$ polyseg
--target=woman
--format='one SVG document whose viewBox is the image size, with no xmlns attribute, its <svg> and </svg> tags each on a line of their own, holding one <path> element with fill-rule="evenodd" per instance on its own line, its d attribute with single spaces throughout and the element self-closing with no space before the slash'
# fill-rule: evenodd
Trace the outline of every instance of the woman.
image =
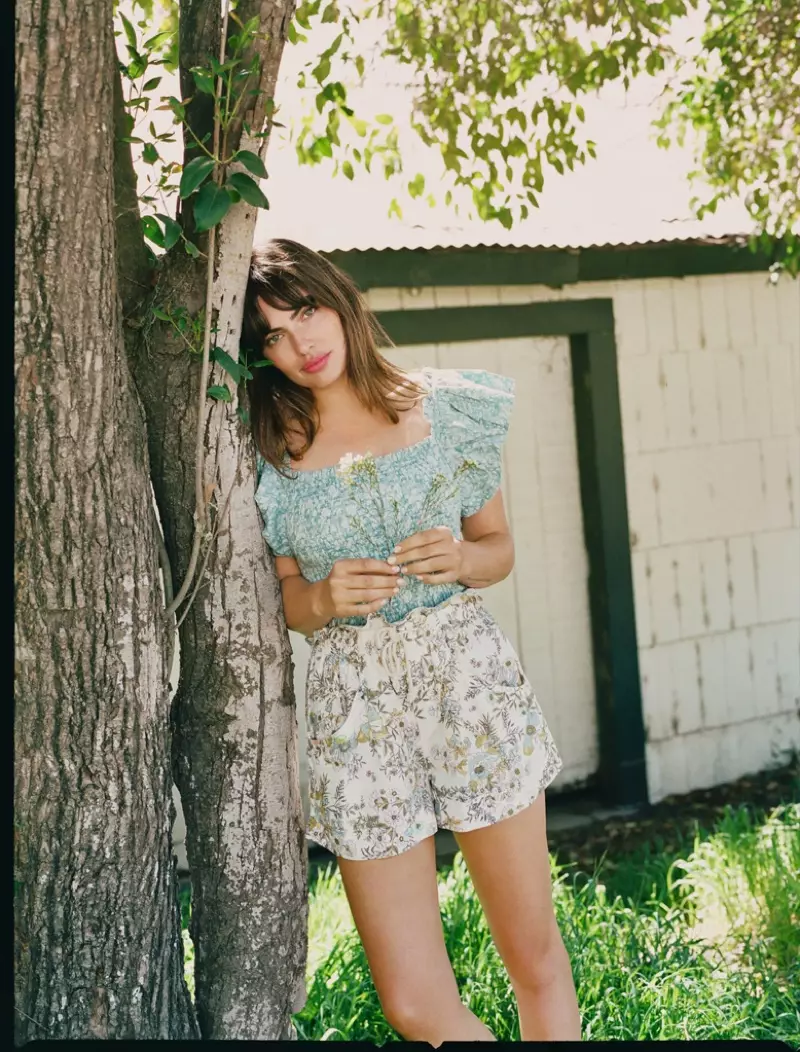
<svg viewBox="0 0 800 1052">
<path fill-rule="evenodd" d="M 479 590 L 505 578 L 513 568 L 513 547 L 500 490 L 501 456 L 513 399 L 511 379 L 477 370 L 425 370 L 411 377 L 393 365 L 376 348 L 388 341 L 351 280 L 321 256 L 291 241 L 275 240 L 253 254 L 244 312 L 243 343 L 253 370 L 249 396 L 259 475 L 255 498 L 265 521 L 264 535 L 275 557 L 287 625 L 311 642 L 306 694 L 310 804 L 308 836 L 336 854 L 342 879 L 384 1013 L 392 1026 L 409 1041 L 494 1040 L 492 1033 L 461 1002 L 443 938 L 438 902 L 433 832 L 438 828 L 453 829 L 518 1001 L 522 1040 L 578 1040 L 581 1027 L 571 970 L 552 907 L 543 791 L 562 767 L 560 758 L 514 649 L 483 604 Z"/>
</svg>

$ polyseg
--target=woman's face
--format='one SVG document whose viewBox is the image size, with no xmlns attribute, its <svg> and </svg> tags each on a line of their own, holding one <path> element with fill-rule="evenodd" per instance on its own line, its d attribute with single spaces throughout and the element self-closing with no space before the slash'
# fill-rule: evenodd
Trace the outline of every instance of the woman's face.
<svg viewBox="0 0 800 1052">
<path fill-rule="evenodd" d="M 340 379 L 345 371 L 347 348 L 342 324 L 336 311 L 322 306 L 305 306 L 296 311 L 276 309 L 260 298 L 257 304 L 271 331 L 264 341 L 263 354 L 290 380 L 299 386 L 317 390 L 326 387 Z"/>
</svg>

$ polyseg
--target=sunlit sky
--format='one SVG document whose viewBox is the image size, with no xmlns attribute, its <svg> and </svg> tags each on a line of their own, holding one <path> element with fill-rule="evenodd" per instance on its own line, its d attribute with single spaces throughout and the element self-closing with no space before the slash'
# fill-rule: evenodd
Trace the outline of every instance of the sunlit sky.
<svg viewBox="0 0 800 1052">
<path fill-rule="evenodd" d="M 597 143 L 597 158 L 571 173 L 548 172 L 538 209 L 508 232 L 499 223 L 468 219 L 469 196 L 454 194 L 462 206 L 458 215 L 441 200 L 448 185 L 439 152 L 425 147 L 410 127 L 411 92 L 408 69 L 377 54 L 380 26 L 369 22 L 361 27 L 358 44 L 368 63 L 363 85 L 355 84 L 353 67 L 332 71 L 348 87 L 348 103 L 364 120 L 384 112 L 392 115 L 399 130 L 405 174 L 386 181 L 378 164 L 370 175 L 357 167 L 354 181 L 333 175 L 333 161 L 312 167 L 298 164 L 291 130 L 313 106 L 313 92 L 297 89 L 298 72 L 332 40 L 338 27 L 321 25 L 304 44 L 286 45 L 276 96 L 284 129 L 275 129 L 266 159 L 270 178 L 262 184 L 271 208 L 259 214 L 256 241 L 275 236 L 291 237 L 319 250 L 473 244 L 584 245 L 723 235 L 747 231 L 752 227 L 741 203 L 731 202 L 700 222 L 693 218 L 689 199 L 703 187 L 690 185 L 688 175 L 696 166 L 691 149 L 674 146 L 667 150 L 657 147 L 651 121 L 660 113 L 663 79 L 641 77 L 626 93 L 620 84 L 611 85 L 598 96 L 581 100 L 586 113 L 586 134 Z M 408 196 L 404 184 L 419 171 L 439 199 L 436 208 Z M 697 19 L 681 23 L 674 38 L 678 41 L 695 31 Z M 164 78 L 158 91 L 179 95 L 176 78 Z M 387 216 L 393 197 L 401 203 L 403 219 Z M 172 119 L 169 114 L 154 115 L 159 130 Z M 137 169 L 143 178 L 148 167 L 138 162 Z M 359 145 L 354 131 L 349 140 Z"/>
</svg>

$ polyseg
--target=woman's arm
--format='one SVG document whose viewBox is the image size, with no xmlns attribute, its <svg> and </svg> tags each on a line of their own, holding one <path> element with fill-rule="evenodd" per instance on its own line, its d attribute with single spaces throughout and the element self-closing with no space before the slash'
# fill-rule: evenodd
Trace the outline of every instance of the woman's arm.
<svg viewBox="0 0 800 1052">
<path fill-rule="evenodd" d="M 502 493 L 499 489 L 492 498 L 476 513 L 462 520 L 462 560 L 458 581 L 469 587 L 478 588 L 487 587 L 504 579 L 511 573 L 514 565 L 514 546 L 505 511 Z"/>
<path fill-rule="evenodd" d="M 486 587 L 506 578 L 514 566 L 514 548 L 503 504 L 502 494 L 500 489 L 478 512 L 462 520 L 463 541 L 455 538 L 450 528 L 442 526 L 422 531 L 402 540 L 388 560 L 389 564 L 399 566 L 402 573 L 432 584 L 458 582 L 473 588 Z"/>
<path fill-rule="evenodd" d="M 298 563 L 293 557 L 277 556 L 275 560 L 276 570 L 281 587 L 285 620 L 288 628 L 308 636 L 326 625 L 334 618 L 365 616 L 378 610 L 395 595 L 403 584 L 397 569 L 378 559 L 342 559 L 335 562 L 328 577 L 312 584 L 302 577 Z"/>
<path fill-rule="evenodd" d="M 329 607 L 329 597 L 325 579 L 312 583 L 303 578 L 296 560 L 288 556 L 275 556 L 276 572 L 280 583 L 286 624 L 289 629 L 309 636 L 315 631 L 325 626 L 332 619 L 333 614 Z"/>
</svg>

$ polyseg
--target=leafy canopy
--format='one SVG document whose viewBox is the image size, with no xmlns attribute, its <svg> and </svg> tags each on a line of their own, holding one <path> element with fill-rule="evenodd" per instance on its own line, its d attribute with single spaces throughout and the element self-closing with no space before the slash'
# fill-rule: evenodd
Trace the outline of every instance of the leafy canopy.
<svg viewBox="0 0 800 1052">
<path fill-rule="evenodd" d="M 587 131 L 581 97 L 617 80 L 627 87 L 635 76 L 657 74 L 666 79 L 665 106 L 658 123 L 661 146 L 683 140 L 690 128 L 697 137 L 698 172 L 709 193 L 694 202 L 700 218 L 728 198 L 742 196 L 765 244 L 782 243 L 785 260 L 797 269 L 795 229 L 800 215 L 800 5 L 796 0 L 704 0 L 703 31 L 677 53 L 670 35 L 682 18 L 698 8 L 699 0 L 391 0 L 367 0 L 367 6 L 344 6 L 336 0 L 303 0 L 287 32 L 291 42 L 303 41 L 318 24 L 336 27 L 333 39 L 301 72 L 297 87 L 313 90 L 313 108 L 302 120 L 295 142 L 299 163 L 330 163 L 347 178 L 378 163 L 388 179 L 404 175 L 397 128 L 389 113 L 365 121 L 349 104 L 343 71 L 351 66 L 363 81 L 368 57 L 359 51 L 356 28 L 369 19 L 381 28 L 379 52 L 409 68 L 411 124 L 424 143 L 440 152 L 453 187 L 467 188 L 479 218 L 499 220 L 507 228 L 535 208 L 546 178 L 587 162 L 597 151 Z M 405 191 L 413 198 L 427 194 L 423 175 L 405 179 Z M 176 40 L 176 19 L 169 20 L 166 29 Z M 401 214 L 400 203 L 394 199 L 390 211 Z M 175 54 L 165 44 L 169 62 Z"/>
</svg>

